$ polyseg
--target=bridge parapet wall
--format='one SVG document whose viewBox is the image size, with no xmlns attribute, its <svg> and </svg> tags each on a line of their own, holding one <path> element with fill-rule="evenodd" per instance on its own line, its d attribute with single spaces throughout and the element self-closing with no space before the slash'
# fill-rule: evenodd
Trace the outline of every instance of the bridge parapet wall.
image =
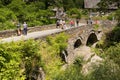
<svg viewBox="0 0 120 80">
<path fill-rule="evenodd" d="M 52 24 L 50 25 L 39 26 L 33 27 L 28 27 L 28 33 L 31 32 L 39 31 L 43 30 L 54 29 L 56 27 L 55 24 Z M 18 35 L 17 34 L 17 29 L 13 30 L 8 30 L 0 31 L 0 38 L 4 38 L 14 36 Z"/>
</svg>

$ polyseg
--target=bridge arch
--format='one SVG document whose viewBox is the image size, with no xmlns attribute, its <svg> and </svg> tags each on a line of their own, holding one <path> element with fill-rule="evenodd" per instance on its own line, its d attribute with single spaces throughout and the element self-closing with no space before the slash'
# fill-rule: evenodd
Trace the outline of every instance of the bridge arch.
<svg viewBox="0 0 120 80">
<path fill-rule="evenodd" d="M 98 41 L 97 35 L 93 32 L 88 36 L 86 43 L 87 46 L 91 46 L 92 45 Z"/>
<path fill-rule="evenodd" d="M 77 48 L 82 45 L 82 43 L 81 39 L 77 39 L 74 44 L 74 49 Z"/>
</svg>

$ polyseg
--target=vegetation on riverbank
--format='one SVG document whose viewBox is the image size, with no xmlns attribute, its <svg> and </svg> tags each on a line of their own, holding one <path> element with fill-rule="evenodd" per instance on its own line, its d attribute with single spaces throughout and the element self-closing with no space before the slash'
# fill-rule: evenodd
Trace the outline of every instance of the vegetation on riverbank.
<svg viewBox="0 0 120 80">
<path fill-rule="evenodd" d="M 53 74 L 55 74 L 60 71 L 60 68 L 62 64 L 63 66 L 63 62 L 60 56 L 60 52 L 66 48 L 67 47 L 67 43 L 66 42 L 68 38 L 68 36 L 63 33 L 61 34 L 60 34 L 55 37 L 48 37 L 46 41 L 40 41 L 30 40 L 23 42 L 25 41 L 13 42 L 2 44 L 0 46 L 0 80 L 12 80 L 10 79 L 19 80 L 24 80 L 26 79 L 33 80 L 31 79 L 35 77 L 33 76 L 38 76 L 39 72 L 39 68 L 41 67 L 45 71 L 46 79 L 49 80 L 53 77 Z"/>
</svg>

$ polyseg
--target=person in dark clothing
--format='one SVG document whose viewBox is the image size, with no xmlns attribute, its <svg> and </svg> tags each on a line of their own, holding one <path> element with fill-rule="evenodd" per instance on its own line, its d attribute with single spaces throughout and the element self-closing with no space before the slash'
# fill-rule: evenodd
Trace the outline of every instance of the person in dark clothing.
<svg viewBox="0 0 120 80">
<path fill-rule="evenodd" d="M 77 26 L 79 26 L 79 19 L 77 17 L 76 22 Z"/>
<path fill-rule="evenodd" d="M 92 25 L 93 23 L 92 19 L 90 17 L 87 21 L 88 26 L 89 25 Z"/>
<path fill-rule="evenodd" d="M 20 36 L 21 34 L 21 24 L 18 22 L 16 26 L 17 26 L 17 35 Z"/>
<path fill-rule="evenodd" d="M 58 19 L 56 22 L 56 28 L 59 28 L 60 26 L 60 21 Z"/>
</svg>

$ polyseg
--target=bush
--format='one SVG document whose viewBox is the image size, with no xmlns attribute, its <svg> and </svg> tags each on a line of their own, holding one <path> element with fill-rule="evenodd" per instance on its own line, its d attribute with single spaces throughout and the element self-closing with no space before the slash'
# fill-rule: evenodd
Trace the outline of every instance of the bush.
<svg viewBox="0 0 120 80">
<path fill-rule="evenodd" d="M 107 42 L 116 43 L 114 42 L 119 42 L 120 40 L 120 27 L 115 27 L 112 31 L 107 34 L 107 39 L 106 37 L 107 41 Z"/>
<path fill-rule="evenodd" d="M 105 55 L 109 57 L 108 58 L 113 60 L 114 62 L 120 66 L 120 60 L 119 62 L 120 58 L 120 43 L 119 43 L 114 46 L 112 46 L 109 48 L 108 49 L 105 53 L 107 54 Z"/>
<path fill-rule="evenodd" d="M 109 20 L 113 20 L 114 17 L 115 19 L 115 14 L 111 13 L 113 14 L 111 14 L 106 18 Z"/>
<path fill-rule="evenodd" d="M 118 25 L 120 25 L 120 17 L 119 12 L 120 14 L 120 9 L 116 11 L 115 16 L 118 21 Z"/>
<path fill-rule="evenodd" d="M 17 43 L 8 43 L 4 44 L 1 44 L 0 47 L 0 56 L 1 54 L 0 59 L 0 77 L 1 75 L 0 79 L 3 80 L 8 80 L 15 79 L 13 80 L 19 79 L 20 80 L 25 79 L 25 77 L 22 73 L 21 71 L 23 70 L 19 67 L 19 66 L 21 62 L 21 55 L 22 55 L 20 51 L 20 47 L 21 46 L 17 45 Z"/>
<path fill-rule="evenodd" d="M 67 66 L 66 65 L 66 69 L 62 71 L 61 71 L 53 77 L 53 80 L 85 80 L 85 79 L 81 72 L 83 62 L 83 58 L 81 57 L 77 57 L 75 61 L 74 60 L 74 64 Z"/>
<path fill-rule="evenodd" d="M 12 20 L 10 21 L 15 20 L 16 20 L 16 15 L 13 13 L 14 12 L 6 8 L 1 8 L 0 11 L 1 18 L 2 17 L 6 18 L 3 20 L 5 21 Z M 4 18 L 2 18 L 2 19 L 3 19 Z"/>
<path fill-rule="evenodd" d="M 85 80 L 83 76 L 80 71 L 80 67 L 74 65 L 70 65 L 72 66 L 69 66 L 66 70 L 61 72 L 52 79 L 54 80 Z"/>
<path fill-rule="evenodd" d="M 7 21 L 3 23 L 0 23 L 0 30 L 1 30 L 14 29 L 16 27 L 11 21 Z"/>
<path fill-rule="evenodd" d="M 34 72 L 34 68 L 35 70 L 37 66 L 39 68 L 41 65 L 42 67 L 41 60 L 41 56 L 39 52 L 39 43 L 33 40 L 27 40 L 29 41 L 12 42 L 10 43 L 0 44 L 0 80 L 25 80 L 27 78 L 31 79 L 33 74 L 30 74 Z M 36 75 L 39 73 L 37 72 L 38 73 L 33 73 Z"/>
<path fill-rule="evenodd" d="M 94 70 L 96 71 L 93 71 L 91 75 L 90 74 L 88 80 L 119 80 L 120 78 L 119 73 L 120 75 L 120 67 L 112 61 L 108 59 L 106 60 L 105 61 L 103 64 L 99 64 L 101 65 Z"/>
<path fill-rule="evenodd" d="M 99 26 L 99 24 L 94 24 L 94 29 L 97 30 L 98 30 Z"/>
<path fill-rule="evenodd" d="M 6 18 L 5 17 L 0 15 L 0 22 L 2 22 L 2 23 L 6 21 Z"/>
<path fill-rule="evenodd" d="M 70 9 L 70 10 L 65 13 L 67 13 L 69 17 L 75 18 L 79 18 L 80 20 L 81 16 L 81 11 L 80 10 L 76 8 L 74 8 Z"/>
<path fill-rule="evenodd" d="M 62 34 L 57 35 L 54 37 L 49 36 L 46 40 L 48 42 L 42 42 L 40 47 L 40 51 L 42 54 L 41 53 L 42 57 L 42 61 L 45 65 L 44 64 L 44 69 L 46 73 L 46 80 L 54 80 L 52 78 L 56 76 L 57 74 L 58 73 L 59 73 L 61 69 L 60 70 L 61 66 L 65 63 L 61 60 L 63 59 L 60 57 L 60 53 L 61 51 L 66 49 L 67 45 L 67 40 L 68 38 L 66 34 L 62 33 Z"/>
</svg>

